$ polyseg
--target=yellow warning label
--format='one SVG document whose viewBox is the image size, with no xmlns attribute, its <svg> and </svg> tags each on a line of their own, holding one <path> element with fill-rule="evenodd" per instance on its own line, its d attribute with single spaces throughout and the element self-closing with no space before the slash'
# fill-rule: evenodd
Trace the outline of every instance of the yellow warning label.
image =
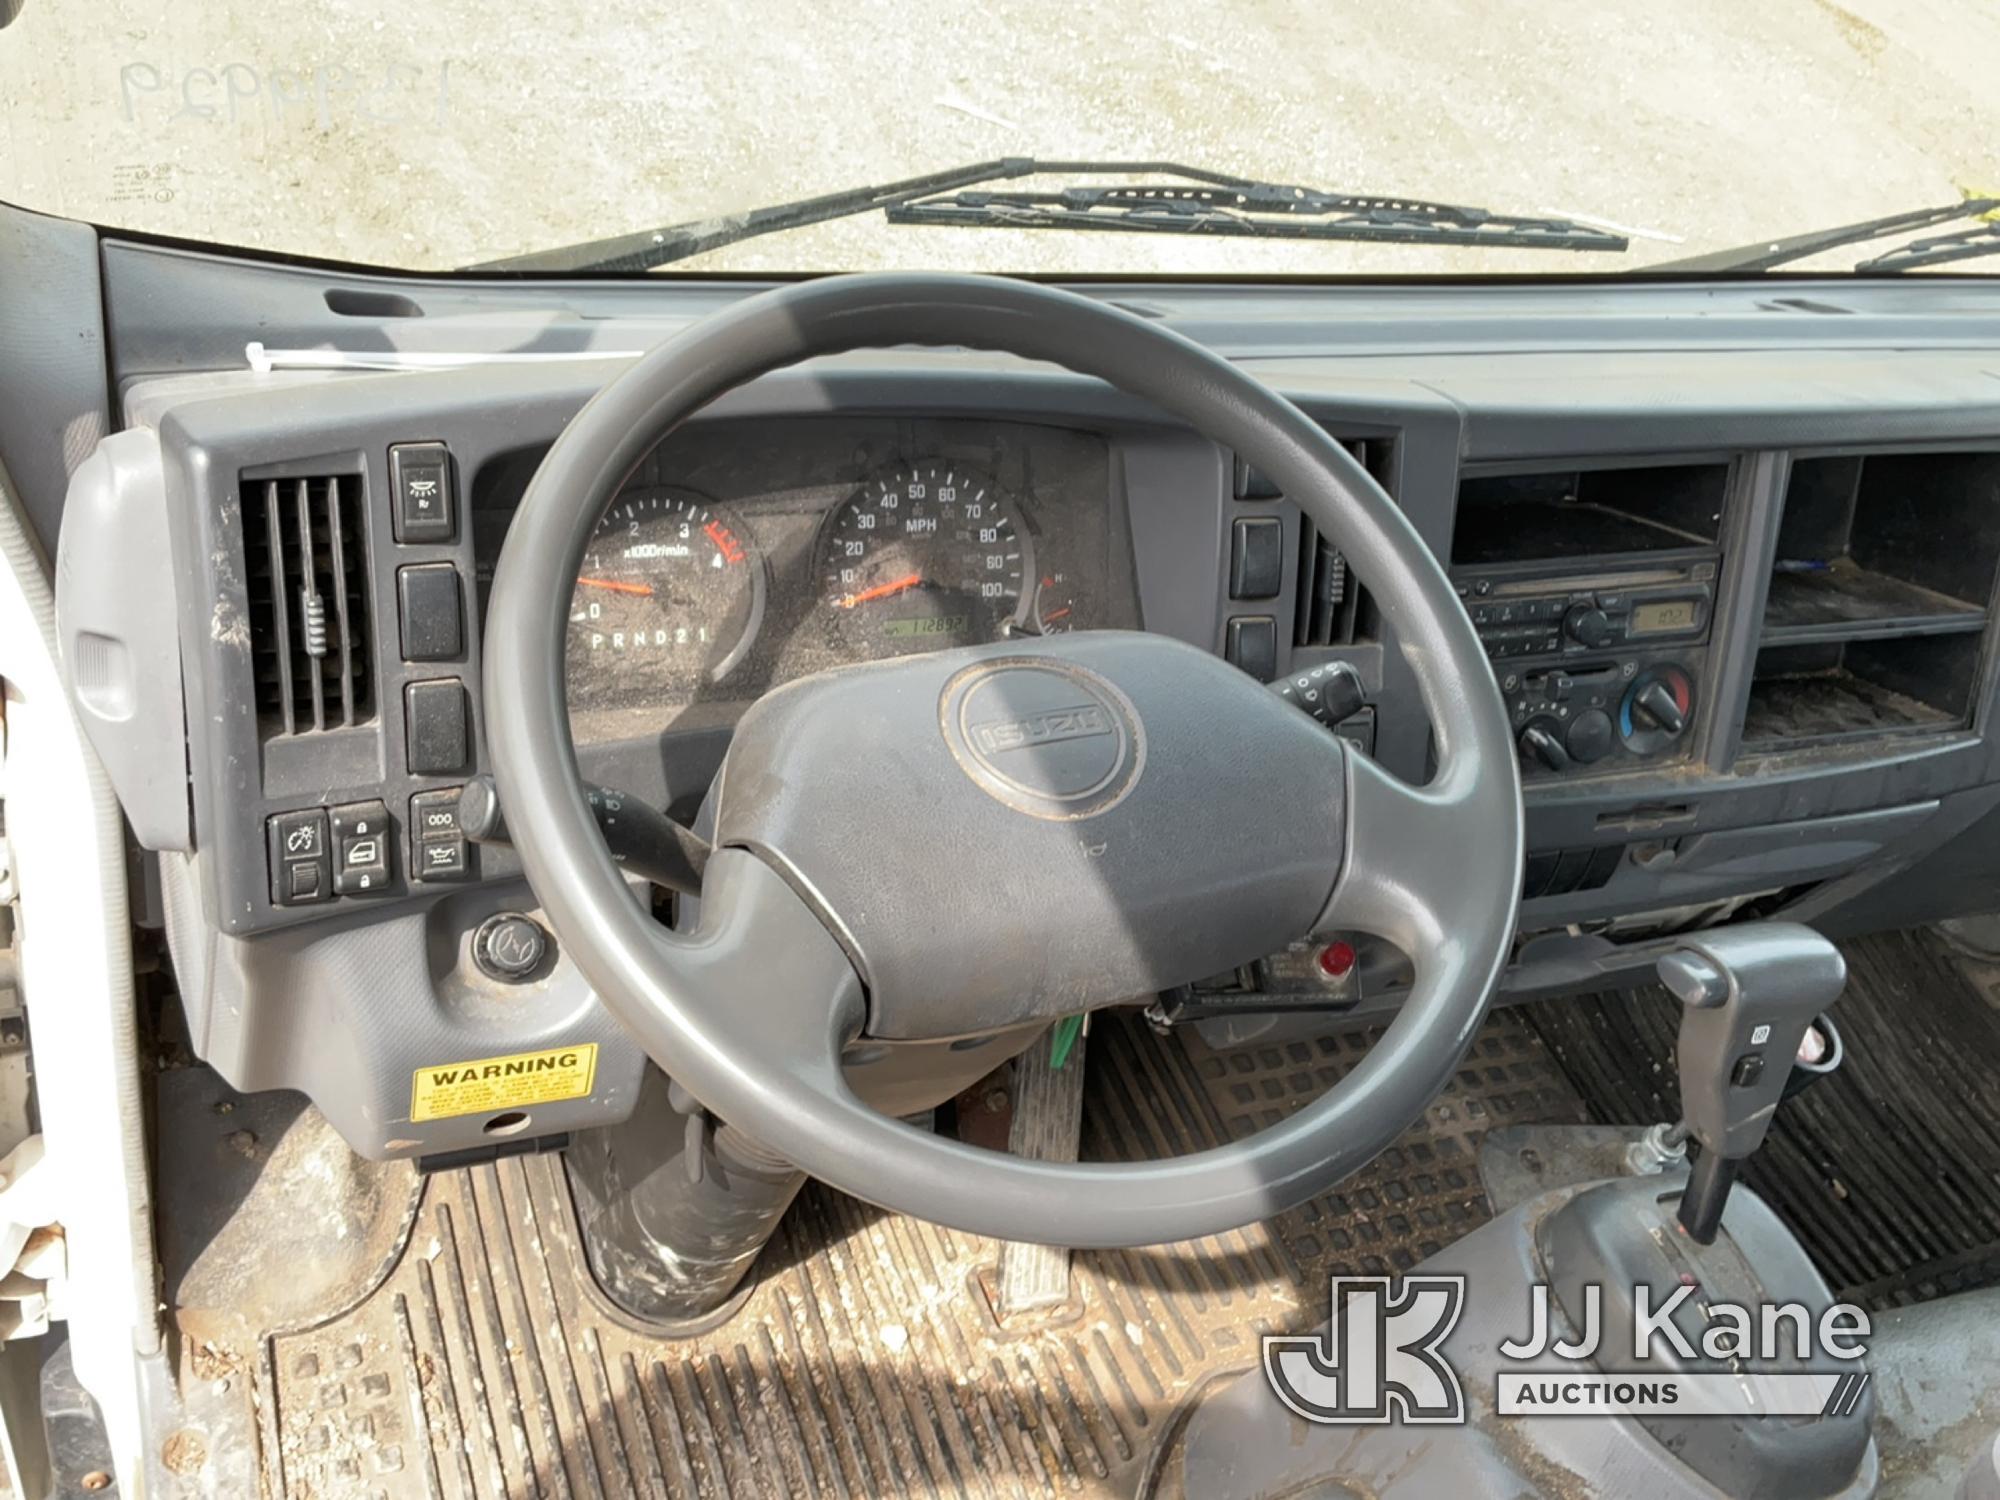
<svg viewBox="0 0 2000 1500">
<path fill-rule="evenodd" d="M 418 1122 L 470 1114 L 504 1111 L 588 1096 L 592 1091 L 598 1045 L 582 1045 L 420 1068 L 414 1074 L 410 1120 Z"/>
</svg>

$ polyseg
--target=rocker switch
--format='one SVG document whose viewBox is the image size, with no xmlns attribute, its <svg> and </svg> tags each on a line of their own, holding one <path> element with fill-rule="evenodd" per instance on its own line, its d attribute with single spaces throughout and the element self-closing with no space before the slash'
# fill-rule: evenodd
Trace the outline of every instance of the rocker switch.
<svg viewBox="0 0 2000 1500">
<path fill-rule="evenodd" d="M 328 811 L 333 855 L 333 889 L 340 894 L 366 894 L 380 892 L 388 885 L 390 832 L 386 806 L 381 800 L 336 806 Z"/>
</svg>

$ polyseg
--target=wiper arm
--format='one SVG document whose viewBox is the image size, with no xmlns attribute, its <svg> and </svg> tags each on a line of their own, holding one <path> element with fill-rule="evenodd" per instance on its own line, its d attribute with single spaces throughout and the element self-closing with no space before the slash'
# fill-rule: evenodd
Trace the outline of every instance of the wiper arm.
<svg viewBox="0 0 2000 1500">
<path fill-rule="evenodd" d="M 1813 231 L 1783 239 L 1756 243 L 1647 266 L 1647 272 L 1747 272 L 1767 270 L 1813 256 L 1825 251 L 1964 218 L 1977 217 L 2000 207 L 2000 199 L 1981 198 Z M 1870 269 L 1872 261 L 1855 269 Z"/>
<path fill-rule="evenodd" d="M 865 187 L 772 205 L 739 213 L 683 223 L 480 263 L 465 269 L 553 271 L 644 271 L 755 237 L 863 213 L 910 198 L 1026 175 L 1039 169 L 1029 158 L 1002 158 Z"/>
<path fill-rule="evenodd" d="M 1603 229 L 1554 218 L 1527 218 L 1413 199 L 1348 195 L 1242 178 L 1168 162 L 1054 161 L 1014 156 L 721 216 L 481 263 L 470 270 L 641 272 L 760 236 L 884 209 L 891 222 L 1006 227 L 1094 228 L 1271 237 L 1457 244 L 1497 243 L 1565 250 L 1624 251 L 1628 239 Z M 1184 178 L 1184 183 L 1136 187 L 1075 187 L 1055 193 L 969 193 L 981 184 L 1034 176 L 1152 175 Z"/>
<path fill-rule="evenodd" d="M 1907 271 L 2000 253 L 2000 222 L 1987 222 L 1976 227 L 1951 234 L 1912 241 L 1859 264 L 1854 268 L 1857 273 L 1887 273 Z"/>
</svg>

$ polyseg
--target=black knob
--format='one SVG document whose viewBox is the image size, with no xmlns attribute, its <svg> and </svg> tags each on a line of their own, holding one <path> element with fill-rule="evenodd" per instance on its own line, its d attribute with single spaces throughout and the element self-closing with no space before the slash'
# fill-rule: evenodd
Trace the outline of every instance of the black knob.
<svg viewBox="0 0 2000 1500">
<path fill-rule="evenodd" d="M 1671 690 L 1662 682 L 1655 680 L 1644 685 L 1634 698 L 1634 709 L 1669 736 L 1679 735 L 1685 727 L 1685 716 Z"/>
<path fill-rule="evenodd" d="M 1611 623 L 1604 611 L 1593 606 L 1580 604 L 1569 609 L 1564 621 L 1564 629 L 1570 638 L 1587 647 L 1596 648 L 1607 644 L 1611 637 Z"/>
<path fill-rule="evenodd" d="M 509 912 L 491 916 L 474 932 L 472 955 L 479 968 L 490 977 L 508 983 L 520 983 L 534 976 L 546 956 L 548 947 L 546 934 L 534 920 L 522 914 Z"/>
<path fill-rule="evenodd" d="M 1519 746 L 1523 756 L 1533 755 L 1547 769 L 1559 772 L 1568 768 L 1571 762 L 1569 753 L 1559 735 L 1561 726 L 1556 720 L 1544 717 L 1530 721 L 1523 729 L 1519 739 Z"/>
<path fill-rule="evenodd" d="M 1611 750 L 1615 737 L 1614 726 L 1608 714 L 1599 709 L 1587 709 L 1577 715 L 1571 724 L 1566 740 L 1568 754 L 1575 762 L 1588 764 L 1601 759 Z"/>
</svg>

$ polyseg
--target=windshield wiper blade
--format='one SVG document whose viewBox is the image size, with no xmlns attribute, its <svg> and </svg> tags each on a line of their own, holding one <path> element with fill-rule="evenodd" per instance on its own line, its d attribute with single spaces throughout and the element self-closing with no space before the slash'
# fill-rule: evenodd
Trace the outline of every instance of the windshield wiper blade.
<svg viewBox="0 0 2000 1500">
<path fill-rule="evenodd" d="M 467 270 L 642 272 L 748 239 L 881 209 L 891 222 L 1007 227 L 1095 228 L 1272 237 L 1456 244 L 1500 243 L 1563 250 L 1624 251 L 1629 241 L 1607 230 L 1558 218 L 1500 215 L 1476 208 L 1403 198 L 1332 193 L 1284 184 L 1271 184 L 1164 161 L 1064 161 L 1009 157 L 731 214 L 485 262 Z M 1054 193 L 969 193 L 982 184 L 1027 176 L 1179 176 L 1185 183 L 1136 187 L 1074 187 Z"/>
<path fill-rule="evenodd" d="M 1160 162 L 1097 169 L 1178 174 L 1199 183 L 1067 188 L 1044 192 L 963 191 L 888 205 L 889 222 L 970 227 L 1080 229 L 1134 232 L 1177 232 L 1211 236 L 1469 245 L 1504 243 L 1509 246 L 1576 251 L 1624 251 L 1629 240 L 1607 230 L 1562 219 L 1498 214 L 1484 209 L 1410 199 L 1326 192 L 1293 185 L 1264 183 Z"/>
<path fill-rule="evenodd" d="M 2000 199 L 1978 198 L 1809 232 L 1777 240 L 1765 241 L 1647 266 L 1647 272 L 1748 272 L 1768 270 L 1830 250 L 1964 218 L 1976 217 L 2000 207 Z M 1871 262 L 1855 269 L 1866 270 Z"/>
<path fill-rule="evenodd" d="M 1889 273 L 1906 271 L 1977 258 L 2000 253 L 2000 222 L 1989 222 L 1952 234 L 1914 240 L 1854 266 L 1857 273 Z"/>
</svg>

